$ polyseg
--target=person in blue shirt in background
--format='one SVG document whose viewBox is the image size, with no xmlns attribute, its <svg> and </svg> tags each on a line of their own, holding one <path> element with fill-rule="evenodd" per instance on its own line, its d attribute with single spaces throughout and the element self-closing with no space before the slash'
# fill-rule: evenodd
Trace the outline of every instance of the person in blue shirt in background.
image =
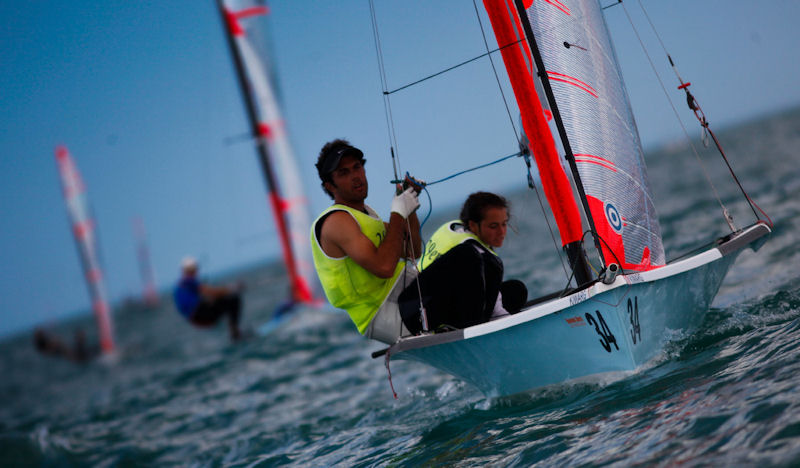
<svg viewBox="0 0 800 468">
<path fill-rule="evenodd" d="M 181 315 L 194 325 L 204 327 L 215 325 L 223 316 L 227 316 L 228 324 L 231 340 L 235 341 L 242 337 L 239 325 L 241 310 L 241 284 L 235 288 L 220 286 L 213 286 L 202 283 L 197 279 L 198 263 L 193 257 L 185 257 L 181 264 L 182 276 L 174 291 L 173 297 L 176 305 Z"/>
</svg>

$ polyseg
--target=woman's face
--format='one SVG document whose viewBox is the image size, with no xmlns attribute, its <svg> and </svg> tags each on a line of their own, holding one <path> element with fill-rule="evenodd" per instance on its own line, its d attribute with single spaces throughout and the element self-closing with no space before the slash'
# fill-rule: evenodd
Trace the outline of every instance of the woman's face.
<svg viewBox="0 0 800 468">
<path fill-rule="evenodd" d="M 483 218 L 478 224 L 471 220 L 469 223 L 469 229 L 481 239 L 481 241 L 493 248 L 501 247 L 504 241 L 506 235 L 509 218 L 506 208 L 496 207 L 489 207 L 483 210 Z"/>
</svg>

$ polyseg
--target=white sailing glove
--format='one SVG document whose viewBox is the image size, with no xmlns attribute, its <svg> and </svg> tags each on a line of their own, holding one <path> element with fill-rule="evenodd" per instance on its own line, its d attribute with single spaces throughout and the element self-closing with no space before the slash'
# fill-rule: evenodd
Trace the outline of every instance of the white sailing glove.
<svg viewBox="0 0 800 468">
<path fill-rule="evenodd" d="M 416 210 L 420 206 L 417 193 L 411 186 L 404 191 L 393 198 L 391 206 L 391 212 L 397 213 L 404 218 L 406 218 Z"/>
</svg>

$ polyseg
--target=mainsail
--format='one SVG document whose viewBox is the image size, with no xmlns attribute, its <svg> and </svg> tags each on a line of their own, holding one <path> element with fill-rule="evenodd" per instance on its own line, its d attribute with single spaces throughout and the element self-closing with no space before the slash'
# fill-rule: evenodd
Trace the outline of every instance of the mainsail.
<svg viewBox="0 0 800 468">
<path fill-rule="evenodd" d="M 94 223 L 89 211 L 85 186 L 77 169 L 66 147 L 58 146 L 55 152 L 66 205 L 92 303 L 92 307 L 97 324 L 101 348 L 104 353 L 111 353 L 114 349 L 112 326 L 104 282 L 96 247 L 97 241 Z"/>
<path fill-rule="evenodd" d="M 487 11 L 500 8 L 507 14 L 518 20 L 534 56 L 528 57 L 529 75 L 541 79 L 558 126 L 563 146 L 589 222 L 597 236 L 605 264 L 617 263 L 626 270 L 644 271 L 666 264 L 660 229 L 646 172 L 641 144 L 612 44 L 597 0 L 515 0 L 486 0 Z M 521 108 L 522 113 L 532 111 Z"/>
<path fill-rule="evenodd" d="M 261 1 L 246 1 L 218 0 L 218 4 L 225 23 L 231 49 L 258 151 L 263 174 L 265 178 L 276 225 L 281 242 L 284 262 L 290 279 L 292 300 L 296 302 L 310 302 L 314 300 L 311 287 L 313 275 L 310 248 L 306 238 L 310 228 L 310 219 L 299 171 L 291 148 L 275 94 L 266 51 L 258 49 L 259 41 L 254 40 L 255 34 L 264 25 L 260 17 L 268 14 L 268 9 Z"/>
</svg>

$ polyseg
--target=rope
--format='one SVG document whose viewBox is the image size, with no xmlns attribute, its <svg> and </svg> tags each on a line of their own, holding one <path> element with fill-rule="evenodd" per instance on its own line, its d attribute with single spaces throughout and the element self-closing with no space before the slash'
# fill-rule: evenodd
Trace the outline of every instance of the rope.
<svg viewBox="0 0 800 468">
<path fill-rule="evenodd" d="M 421 229 L 432 213 L 432 200 L 430 193 L 427 189 L 428 186 L 434 185 L 454 178 L 467 173 L 493 165 L 514 157 L 526 155 L 521 151 L 516 153 L 508 155 L 487 163 L 467 169 L 463 170 L 440 179 L 425 183 L 417 186 L 427 194 L 429 202 L 429 209 L 428 213 L 424 219 L 420 224 Z M 398 179 L 394 179 L 389 182 L 396 185 L 404 182 Z M 407 172 L 405 176 L 412 180 L 412 183 L 415 183 Z M 531 180 L 529 175 L 529 181 Z"/>
<path fill-rule="evenodd" d="M 530 155 L 528 151 L 523 154 L 528 171 L 527 175 L 528 185 L 530 189 L 534 190 L 547 226 L 561 265 L 566 277 L 570 278 L 570 275 L 566 268 L 563 257 L 560 253 L 558 244 L 549 218 L 546 214 L 546 210 L 540 194 L 534 182 L 531 172 L 531 168 Z"/>
<path fill-rule="evenodd" d="M 490 166 L 514 157 L 522 156 L 523 153 L 521 151 L 516 153 L 508 155 L 487 163 L 455 173 L 449 176 L 427 183 L 428 186 L 437 184 L 451 179 L 464 174 L 470 172 Z"/>
<path fill-rule="evenodd" d="M 398 397 L 394 388 L 393 385 L 390 368 L 390 352 L 391 348 L 387 348 L 385 356 L 385 366 L 387 370 L 388 375 L 388 379 L 390 386 L 394 399 L 398 400 Z"/>
<path fill-rule="evenodd" d="M 393 120 L 389 96 L 391 93 L 387 92 L 387 82 L 377 22 L 373 0 L 369 0 L 374 39 L 380 74 L 385 113 L 389 135 L 390 143 L 390 153 L 393 167 L 394 179 L 393 183 L 402 183 L 398 179 L 398 174 L 400 171 L 400 166 L 399 155 L 396 155 L 397 140 Z M 417 272 L 417 276 L 419 276 L 419 269 L 415 261 L 413 261 L 416 257 L 414 249 L 412 232 L 411 231 L 410 221 L 406 217 L 405 222 L 406 232 L 408 236 L 408 244 L 404 244 L 403 249 L 402 256 L 405 256 L 407 252 L 407 247 L 410 247 L 412 258 L 412 263 Z M 427 317 L 422 300 L 421 290 L 418 281 L 416 281 L 417 286 L 420 311 L 420 315 L 423 325 L 423 329 L 427 331 Z M 389 370 L 389 354 L 387 351 L 386 363 L 387 371 Z M 429 217 L 432 210 L 432 203 L 429 196 Z M 419 236 L 422 243 L 422 222 L 419 229 Z M 398 397 L 392 388 L 395 399 Z M 391 375 L 389 372 L 389 379 L 391 385 Z M 407 174 L 408 178 L 412 180 Z"/>
<path fill-rule="evenodd" d="M 451 175 L 425 184 L 420 186 L 421 190 L 425 192 L 429 201 L 429 210 L 425 217 L 420 224 L 420 231 L 430 217 L 432 212 L 432 198 L 429 191 L 427 190 L 427 186 L 434 185 L 454 178 L 463 174 L 487 167 L 501 162 L 516 156 L 520 156 L 525 153 L 518 152 L 513 154 L 505 156 L 493 161 L 455 173 Z M 401 183 L 402 181 L 395 179 L 389 182 L 393 184 Z M 406 172 L 406 176 L 410 178 L 410 175 Z M 424 246 L 422 254 L 424 255 Z"/>
<path fill-rule="evenodd" d="M 420 229 L 423 229 L 422 228 L 429 218 L 432 212 L 432 199 L 426 187 L 422 187 L 425 192 L 428 198 L 429 204 L 428 212 L 423 220 L 420 224 Z M 424 257 L 424 244 L 423 246 L 423 250 L 422 254 Z"/>
<path fill-rule="evenodd" d="M 419 280 L 416 280 L 415 283 L 418 294 L 420 318 L 421 318 L 423 331 L 428 331 L 428 322 L 427 313 L 422 300 L 421 286 Z M 408 241 L 411 252 L 412 260 L 416 260 L 416 253 L 414 247 L 410 223 L 406 217 L 406 231 L 408 234 Z M 421 222 L 419 231 L 420 239 L 422 246 L 422 253 L 424 256 L 424 243 L 422 243 L 422 224 Z M 417 273 L 417 278 L 419 278 L 420 271 L 416 261 L 411 261 Z M 388 361 L 387 363 L 387 370 L 388 368 Z M 428 215 L 430 215 L 430 209 Z M 427 220 L 426 216 L 425 220 Z M 430 202 L 430 195 L 429 200 Z"/>
<path fill-rule="evenodd" d="M 425 192 L 428 197 L 429 203 L 429 208 L 428 212 L 423 220 L 420 224 L 420 238 L 422 228 L 430 217 L 432 212 L 432 198 L 429 191 L 427 190 L 427 186 L 434 185 L 454 178 L 464 174 L 496 164 L 514 157 L 523 156 L 527 167 L 527 180 L 529 188 L 535 192 L 552 240 L 557 252 L 559 251 L 558 244 L 551 224 L 549 219 L 546 215 L 546 210 L 540 194 L 533 180 L 531 170 L 530 153 L 525 150 L 502 157 L 493 161 L 458 172 L 446 177 L 422 185 L 421 188 Z M 567 271 L 562 256 L 558 255 L 565 274 L 570 282 L 572 276 Z M 389 182 L 395 184 L 402 182 L 396 179 Z M 423 250 L 422 255 L 424 256 L 425 247 L 423 243 Z M 405 175 L 410 178 L 408 173 Z"/>
</svg>

